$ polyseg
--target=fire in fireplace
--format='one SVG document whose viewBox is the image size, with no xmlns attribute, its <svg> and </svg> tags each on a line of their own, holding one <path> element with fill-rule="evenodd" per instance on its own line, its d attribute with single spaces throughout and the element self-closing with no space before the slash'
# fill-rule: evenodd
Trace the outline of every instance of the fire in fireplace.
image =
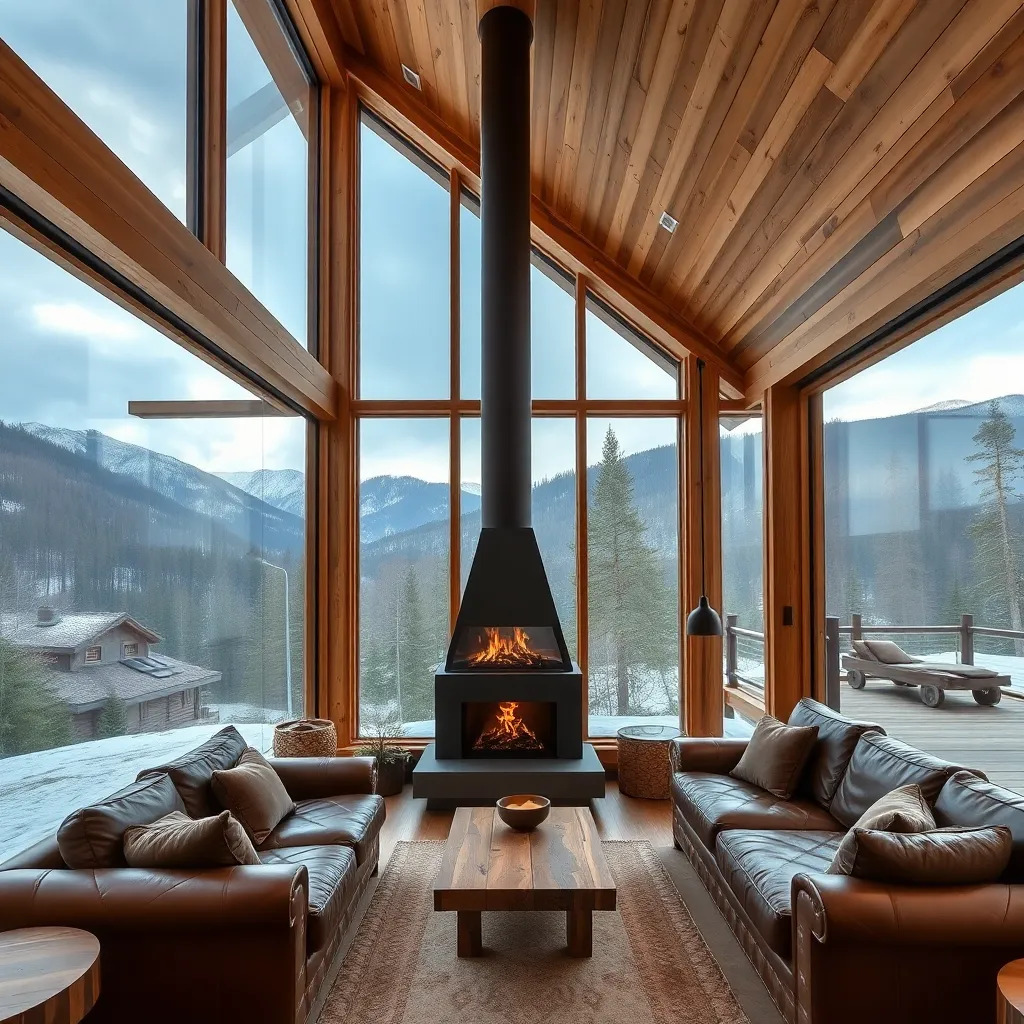
<svg viewBox="0 0 1024 1024">
<path fill-rule="evenodd" d="M 498 702 L 474 701 L 463 703 L 463 755 L 470 757 L 482 757 L 493 755 L 552 757 L 555 751 L 555 706 L 554 702 L 538 701 L 503 700 Z"/>
<path fill-rule="evenodd" d="M 552 627 L 519 627 L 485 626 L 463 630 L 452 652 L 450 668 L 454 670 L 477 670 L 486 671 L 505 669 L 563 670 L 562 656 Z"/>
</svg>

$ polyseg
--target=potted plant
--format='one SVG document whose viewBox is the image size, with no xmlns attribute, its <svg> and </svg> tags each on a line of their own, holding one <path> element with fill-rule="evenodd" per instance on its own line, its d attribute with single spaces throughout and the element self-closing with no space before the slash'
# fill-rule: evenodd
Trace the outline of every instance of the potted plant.
<svg viewBox="0 0 1024 1024">
<path fill-rule="evenodd" d="M 383 797 L 399 794 L 404 786 L 408 752 L 394 742 L 405 730 L 400 720 L 389 707 L 382 707 L 363 717 L 364 744 L 356 750 L 357 755 L 374 757 L 377 768 L 377 793 Z"/>
</svg>

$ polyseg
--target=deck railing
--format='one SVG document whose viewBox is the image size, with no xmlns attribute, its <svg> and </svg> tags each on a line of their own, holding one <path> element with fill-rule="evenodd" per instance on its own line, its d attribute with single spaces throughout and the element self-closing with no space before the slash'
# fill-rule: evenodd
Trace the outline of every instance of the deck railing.
<svg viewBox="0 0 1024 1024">
<path fill-rule="evenodd" d="M 838 707 L 841 676 L 840 660 L 843 636 L 858 640 L 867 635 L 948 636 L 956 639 L 961 664 L 971 665 L 975 664 L 975 637 L 986 637 L 1024 641 L 1024 631 L 975 625 L 973 614 L 962 614 L 958 625 L 910 626 L 878 625 L 863 625 L 863 615 L 854 613 L 850 625 L 842 625 L 838 617 L 826 616 L 826 698 L 831 706 Z M 725 628 L 725 686 L 732 688 L 747 686 L 763 690 L 763 681 L 743 674 L 739 670 L 739 647 L 741 641 L 765 643 L 763 632 L 737 626 L 738 615 L 727 613 Z"/>
</svg>

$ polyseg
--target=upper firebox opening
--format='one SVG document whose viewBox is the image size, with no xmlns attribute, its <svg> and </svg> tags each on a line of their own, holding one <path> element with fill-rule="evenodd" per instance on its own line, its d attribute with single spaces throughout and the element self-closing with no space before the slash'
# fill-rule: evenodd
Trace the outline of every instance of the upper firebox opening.
<svg viewBox="0 0 1024 1024">
<path fill-rule="evenodd" d="M 455 638 L 450 663 L 451 670 L 475 670 L 490 671 L 504 669 L 543 669 L 561 670 L 564 666 L 553 626 L 485 626 L 476 628 L 466 628 Z"/>
</svg>

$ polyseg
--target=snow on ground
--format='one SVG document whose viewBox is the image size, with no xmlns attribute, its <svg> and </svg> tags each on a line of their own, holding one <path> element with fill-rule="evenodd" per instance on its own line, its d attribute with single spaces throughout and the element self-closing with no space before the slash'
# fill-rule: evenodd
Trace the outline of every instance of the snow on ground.
<svg viewBox="0 0 1024 1024">
<path fill-rule="evenodd" d="M 68 814 L 133 782 L 140 771 L 163 763 L 198 745 L 224 725 L 205 725 L 98 740 L 0 760 L 0 862 L 53 833 Z M 265 751 L 272 747 L 273 725 L 245 724 L 237 726 L 249 744 Z"/>
</svg>

